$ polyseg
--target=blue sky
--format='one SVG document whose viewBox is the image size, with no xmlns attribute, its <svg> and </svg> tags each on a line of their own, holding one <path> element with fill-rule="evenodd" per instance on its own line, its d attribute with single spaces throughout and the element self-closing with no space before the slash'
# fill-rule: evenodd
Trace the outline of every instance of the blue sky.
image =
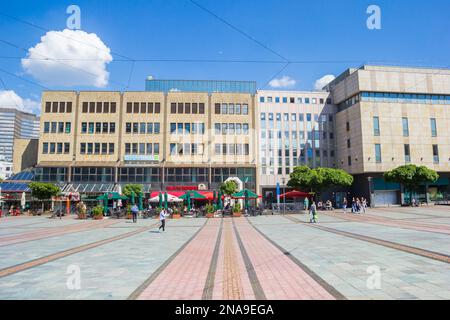
<svg viewBox="0 0 450 320">
<path fill-rule="evenodd" d="M 15 17 L 48 30 L 61 31 L 66 28 L 66 8 L 73 3 L 81 8 L 81 30 L 90 33 L 95 33 L 110 50 L 113 60 L 105 66 L 109 74 L 108 84 L 100 90 L 144 90 L 144 79 L 149 75 L 164 79 L 221 79 L 256 80 L 259 88 L 270 88 L 267 83 L 283 66 L 284 60 L 275 54 L 271 50 L 291 61 L 305 61 L 308 63 L 290 63 L 277 77 L 287 76 L 295 80 L 295 85 L 289 88 L 295 90 L 312 90 L 315 81 L 327 74 L 337 75 L 349 67 L 369 63 L 446 67 L 450 66 L 450 0 L 417 1 L 393 0 L 365 1 L 361 0 L 269 1 L 248 0 L 244 1 L 230 0 L 224 1 L 194 0 L 270 49 L 264 48 L 187 0 L 107 1 L 17 1 L 2 1 L 0 13 Z M 90 85 L 76 85 L 64 86 L 45 83 L 32 74 L 25 72 L 20 59 L 27 55 L 26 49 L 36 46 L 46 32 L 40 29 L 4 16 L 0 14 L 0 39 L 17 47 L 0 42 L 0 69 L 53 89 L 100 89 Z M 40 100 L 41 87 L 0 71 L 0 90 L 13 90 L 24 99 Z M 126 58 L 140 59 L 261 60 L 274 62 L 259 63 L 145 62 L 134 62 L 134 68 L 131 73 L 133 63 Z M 366 26 L 367 15 L 366 10 L 370 4 L 377 4 L 381 9 L 382 30 L 369 30 Z"/>
</svg>

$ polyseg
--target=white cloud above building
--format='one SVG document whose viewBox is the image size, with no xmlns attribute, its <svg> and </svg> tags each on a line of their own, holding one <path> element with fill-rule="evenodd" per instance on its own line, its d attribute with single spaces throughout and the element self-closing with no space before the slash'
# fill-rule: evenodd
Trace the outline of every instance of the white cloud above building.
<svg viewBox="0 0 450 320">
<path fill-rule="evenodd" d="M 316 81 L 314 85 L 314 89 L 318 91 L 322 91 L 323 87 L 324 87 L 328 84 L 335 79 L 335 76 L 330 74 L 328 75 L 326 75 Z"/>
<path fill-rule="evenodd" d="M 13 90 L 0 90 L 0 107 L 14 108 L 22 111 L 36 114 L 40 114 L 41 106 L 40 102 L 33 100 L 29 99 L 25 99 L 16 94 Z"/>
<path fill-rule="evenodd" d="M 276 78 L 274 79 L 269 82 L 269 86 L 273 88 L 289 88 L 295 86 L 296 82 L 296 81 L 288 76 L 283 76 L 280 78 Z"/>
<path fill-rule="evenodd" d="M 22 59 L 22 66 L 25 72 L 46 85 L 71 86 L 84 86 L 105 87 L 108 85 L 109 73 L 106 69 L 106 65 L 113 60 L 110 50 L 95 33 L 90 33 L 80 30 L 72 30 L 66 29 L 62 31 L 50 31 L 40 38 L 40 42 L 28 50 L 27 57 Z"/>
</svg>

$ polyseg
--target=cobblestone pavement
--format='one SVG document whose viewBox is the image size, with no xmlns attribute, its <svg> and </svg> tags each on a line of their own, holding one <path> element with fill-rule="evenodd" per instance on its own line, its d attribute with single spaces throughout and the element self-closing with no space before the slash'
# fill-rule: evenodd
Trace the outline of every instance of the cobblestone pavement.
<svg viewBox="0 0 450 320">
<path fill-rule="evenodd" d="M 319 212 L 319 223 L 310 225 L 308 214 L 297 214 L 215 219 L 191 218 L 168 220 L 166 232 L 158 231 L 159 220 L 154 219 L 139 219 L 137 223 L 126 220 L 106 219 L 99 221 L 81 221 L 69 216 L 61 220 L 42 217 L 9 217 L 0 219 L 0 299 L 215 299 L 219 300 L 266 299 L 450 299 L 450 207 L 430 206 L 417 208 L 401 208 L 395 207 L 371 209 L 365 214 L 345 214 L 341 211 Z"/>
</svg>

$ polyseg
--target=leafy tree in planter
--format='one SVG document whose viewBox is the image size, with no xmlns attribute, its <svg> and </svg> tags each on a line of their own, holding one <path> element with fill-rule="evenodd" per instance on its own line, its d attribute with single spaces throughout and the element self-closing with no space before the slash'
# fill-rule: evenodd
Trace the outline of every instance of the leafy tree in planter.
<svg viewBox="0 0 450 320">
<path fill-rule="evenodd" d="M 136 197 L 142 192 L 143 188 L 143 186 L 139 184 L 128 184 L 124 186 L 123 193 L 125 196 L 130 197 L 132 193 L 133 190 L 134 192 Z"/>
<path fill-rule="evenodd" d="M 222 183 L 220 187 L 220 191 L 225 195 L 230 196 L 238 191 L 238 187 L 235 181 L 231 180 L 228 181 L 223 183 Z"/>
<path fill-rule="evenodd" d="M 327 189 L 338 186 L 343 186 L 347 187 L 352 185 L 353 181 L 353 177 L 342 169 L 322 168 L 311 169 L 306 166 L 296 166 L 290 176 L 290 178 L 287 185 L 291 187 L 297 187 L 306 191 L 311 191 L 315 193 L 318 199 L 320 198 L 320 194 Z"/>
<path fill-rule="evenodd" d="M 417 190 L 420 185 L 422 184 L 436 181 L 440 176 L 433 170 L 425 166 L 417 166 L 413 164 L 406 165 L 400 166 L 392 170 L 388 171 L 384 173 L 384 178 L 387 182 L 391 182 L 400 183 L 410 194 L 410 202 L 412 199 L 413 191 Z"/>
<path fill-rule="evenodd" d="M 60 192 L 60 188 L 50 183 L 34 182 L 33 182 L 29 184 L 29 188 L 31 189 L 33 197 L 38 199 L 42 201 L 46 200 L 50 200 L 52 197 L 57 196 Z M 42 203 L 42 210 L 44 210 L 44 203 Z"/>
</svg>

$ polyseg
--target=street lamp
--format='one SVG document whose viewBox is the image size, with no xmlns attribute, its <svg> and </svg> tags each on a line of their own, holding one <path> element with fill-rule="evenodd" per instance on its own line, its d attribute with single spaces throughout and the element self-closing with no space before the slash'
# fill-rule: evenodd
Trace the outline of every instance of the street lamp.
<svg viewBox="0 0 450 320">
<path fill-rule="evenodd" d="M 283 196 L 283 214 L 285 214 L 285 207 L 286 203 L 285 198 L 286 200 L 285 192 L 286 194 L 285 189 L 286 189 L 285 186 L 285 178 L 283 175 L 282 179 L 283 189 L 284 198 Z"/>
</svg>

